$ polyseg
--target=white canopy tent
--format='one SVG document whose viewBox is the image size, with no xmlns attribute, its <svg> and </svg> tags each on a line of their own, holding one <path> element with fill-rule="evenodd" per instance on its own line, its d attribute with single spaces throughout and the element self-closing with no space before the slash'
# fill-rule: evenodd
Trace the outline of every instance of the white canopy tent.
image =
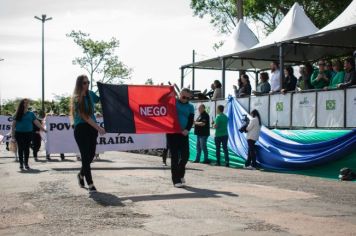
<svg viewBox="0 0 356 236">
<path fill-rule="evenodd" d="M 294 41 L 298 42 L 307 43 L 315 45 L 324 45 L 342 47 L 356 48 L 356 0 L 353 0 L 349 6 L 335 19 L 330 23 L 315 34 L 302 38 L 297 39 Z"/>
<path fill-rule="evenodd" d="M 302 7 L 296 2 L 282 20 L 275 30 L 271 33 L 262 41 L 258 44 L 252 48 L 259 48 L 265 46 L 275 44 L 284 41 L 299 37 L 301 37 L 312 34 L 318 31 L 318 29 L 310 19 L 305 13 Z"/>
<path fill-rule="evenodd" d="M 335 19 L 330 23 L 320 30 L 318 33 L 324 32 L 337 29 L 340 28 L 349 26 L 353 24 L 356 24 L 356 0 L 353 0 L 349 6 Z"/>
<path fill-rule="evenodd" d="M 223 55 L 240 52 L 249 49 L 259 43 L 259 41 L 255 34 L 252 31 L 244 21 L 245 20 L 239 20 L 239 21 L 234 29 L 232 33 L 221 48 L 218 50 L 218 54 Z"/>
<path fill-rule="evenodd" d="M 283 68 L 283 63 L 292 64 L 298 64 L 315 61 L 321 58 L 333 58 L 347 55 L 351 55 L 356 48 L 356 0 L 353 1 L 335 20 L 319 31 L 305 14 L 301 6 L 297 3 L 295 3 L 279 26 L 264 40 L 250 49 L 190 64 L 181 66 L 182 74 L 182 82 L 184 78 L 184 68 L 193 68 L 222 70 L 222 81 L 224 85 L 225 70 L 230 70 L 234 71 L 252 69 L 256 72 L 268 68 L 271 61 L 279 60 Z"/>
</svg>

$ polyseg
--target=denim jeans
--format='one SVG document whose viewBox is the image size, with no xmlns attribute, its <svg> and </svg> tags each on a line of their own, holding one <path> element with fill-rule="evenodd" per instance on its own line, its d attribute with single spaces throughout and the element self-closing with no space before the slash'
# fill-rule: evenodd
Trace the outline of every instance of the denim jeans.
<svg viewBox="0 0 356 236">
<path fill-rule="evenodd" d="M 226 135 L 227 136 L 215 137 L 216 152 L 217 164 L 220 165 L 220 151 L 221 145 L 222 145 L 224 153 L 225 160 L 225 164 L 228 165 L 229 165 L 229 157 L 227 145 L 228 141 L 228 136 Z"/>
<path fill-rule="evenodd" d="M 203 151 L 204 155 L 204 162 L 208 162 L 209 161 L 208 157 L 207 142 L 208 136 L 197 136 L 197 140 L 196 145 L 197 153 L 195 161 L 200 162 L 201 151 Z"/>
</svg>

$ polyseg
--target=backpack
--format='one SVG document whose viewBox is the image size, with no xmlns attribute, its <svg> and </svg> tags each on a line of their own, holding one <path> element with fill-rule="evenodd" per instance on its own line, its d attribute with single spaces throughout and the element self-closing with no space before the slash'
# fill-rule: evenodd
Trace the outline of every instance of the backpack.
<svg viewBox="0 0 356 236">
<path fill-rule="evenodd" d="M 342 181 L 351 181 L 356 179 L 356 173 L 355 173 L 349 168 L 342 168 L 341 170 L 340 168 L 339 179 Z"/>
</svg>

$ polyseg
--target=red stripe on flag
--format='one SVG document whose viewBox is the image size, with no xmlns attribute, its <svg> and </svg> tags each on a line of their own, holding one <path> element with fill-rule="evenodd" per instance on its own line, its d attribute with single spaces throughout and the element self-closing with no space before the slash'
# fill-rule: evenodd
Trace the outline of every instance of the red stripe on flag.
<svg viewBox="0 0 356 236">
<path fill-rule="evenodd" d="M 175 94 L 172 86 L 152 86 L 128 85 L 128 96 L 130 109 L 133 111 L 136 130 L 136 133 L 177 133 L 181 132 L 177 115 Z"/>
</svg>

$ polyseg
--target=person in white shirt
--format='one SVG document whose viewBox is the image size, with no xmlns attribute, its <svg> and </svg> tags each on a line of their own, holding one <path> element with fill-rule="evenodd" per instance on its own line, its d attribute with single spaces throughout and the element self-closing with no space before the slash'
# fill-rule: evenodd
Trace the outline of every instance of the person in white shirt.
<svg viewBox="0 0 356 236">
<path fill-rule="evenodd" d="M 219 80 L 215 80 L 214 83 L 215 90 L 214 91 L 213 95 L 211 99 L 214 100 L 223 98 L 222 93 L 222 85 Z"/>
<path fill-rule="evenodd" d="M 270 81 L 271 89 L 270 94 L 274 93 L 275 92 L 279 92 L 281 89 L 281 84 L 280 71 L 278 62 L 275 61 L 270 64 L 271 72 L 271 77 Z"/>
<path fill-rule="evenodd" d="M 251 111 L 251 114 L 252 118 L 249 123 L 249 124 L 246 129 L 247 131 L 247 136 L 246 136 L 248 144 L 248 157 L 245 163 L 245 168 L 252 169 L 256 169 L 257 165 L 256 160 L 256 153 L 255 144 L 259 137 L 260 132 L 261 128 L 261 120 L 259 112 L 255 109 Z"/>
</svg>

